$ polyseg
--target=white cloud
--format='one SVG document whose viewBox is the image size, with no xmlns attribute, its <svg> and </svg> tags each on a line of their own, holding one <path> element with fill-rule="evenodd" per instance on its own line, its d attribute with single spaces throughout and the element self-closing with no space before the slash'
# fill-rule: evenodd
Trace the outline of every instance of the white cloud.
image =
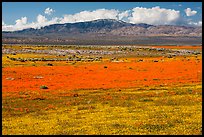
<svg viewBox="0 0 204 137">
<path fill-rule="evenodd" d="M 180 20 L 180 11 L 178 11 L 171 9 L 167 9 L 161 8 L 158 6 L 155 7 L 149 8 L 138 7 L 134 8 L 133 9 L 132 15 L 133 16 L 129 17 L 129 22 L 132 23 L 144 23 L 156 25 L 174 24 L 176 24 L 176 22 Z"/>
<path fill-rule="evenodd" d="M 105 9 L 97 9 L 99 10 L 89 11 L 83 11 L 72 15 L 68 14 L 69 15 L 64 15 L 64 17 L 62 18 L 60 23 L 67 23 L 82 22 L 95 20 L 100 19 L 117 19 L 117 14 L 118 16 L 119 11 L 114 9 L 109 10 Z"/>
<path fill-rule="evenodd" d="M 2 31 L 15 31 L 16 29 L 15 30 L 14 25 L 3 25 L 2 27 Z"/>
<path fill-rule="evenodd" d="M 50 15 L 54 12 L 56 11 L 52 9 L 48 7 L 48 8 L 45 9 L 44 13 L 48 15 Z"/>
<path fill-rule="evenodd" d="M 50 19 L 52 20 L 46 20 L 48 19 L 44 16 L 40 14 L 39 14 L 36 19 L 36 22 L 28 23 L 27 22 L 27 17 L 23 17 L 20 19 L 16 20 L 16 24 L 14 25 L 6 25 L 5 22 L 3 26 L 2 24 L 2 30 L 5 31 L 14 31 L 21 30 L 29 28 L 39 29 L 39 28 L 53 24 L 55 24 L 59 22 L 59 18 L 55 18 L 57 17 Z"/>
<path fill-rule="evenodd" d="M 181 4 L 177 5 L 180 7 L 183 5 Z"/>
<path fill-rule="evenodd" d="M 27 17 L 21 17 L 21 19 L 17 19 L 15 22 L 17 23 L 14 25 L 7 25 L 4 23 L 3 27 L 2 25 L 2 30 L 5 31 L 13 31 L 20 30 L 31 27 L 29 26 L 27 26 Z"/>
<path fill-rule="evenodd" d="M 46 22 L 47 20 L 48 19 L 44 16 L 40 14 L 37 16 L 37 22 L 40 24 L 42 24 Z"/>
<path fill-rule="evenodd" d="M 130 10 L 127 10 L 118 14 L 118 18 L 119 20 L 123 20 L 123 19 L 128 17 L 129 15 L 130 17 Z"/>
<path fill-rule="evenodd" d="M 27 17 L 22 17 L 21 19 L 17 19 L 16 22 L 16 26 L 21 26 L 26 24 L 27 22 Z"/>
<path fill-rule="evenodd" d="M 202 21 L 194 22 L 191 21 L 187 24 L 194 26 L 202 26 Z"/>
<path fill-rule="evenodd" d="M 6 25 L 4 21 L 2 19 L 2 26 Z"/>
<path fill-rule="evenodd" d="M 199 21 L 197 25 L 200 26 L 202 26 L 202 21 Z"/>
<path fill-rule="evenodd" d="M 192 10 L 190 9 L 192 8 L 188 8 L 184 10 L 187 16 L 194 16 L 197 12 L 198 11 Z"/>
<path fill-rule="evenodd" d="M 52 20 L 47 20 L 47 18 L 43 17 L 45 16 L 39 15 L 38 14 L 37 21 L 35 24 L 34 22 L 32 26 L 31 24 L 32 28 L 36 28 L 35 29 L 37 28 L 38 29 L 42 27 L 54 24 L 57 24 L 59 21 L 58 17 L 57 19 L 56 17 L 51 19 Z"/>
</svg>

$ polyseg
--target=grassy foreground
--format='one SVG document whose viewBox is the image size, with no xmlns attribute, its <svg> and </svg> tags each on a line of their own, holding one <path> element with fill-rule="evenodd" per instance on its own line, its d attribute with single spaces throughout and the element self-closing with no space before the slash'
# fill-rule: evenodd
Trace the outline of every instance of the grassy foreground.
<svg viewBox="0 0 204 137">
<path fill-rule="evenodd" d="M 57 95 L 44 91 L 38 93 L 30 91 L 24 92 L 20 92 L 15 97 L 4 97 L 2 101 L 3 104 L 2 109 L 2 131 L 3 135 L 20 134 L 46 134 L 50 135 L 57 134 L 75 135 L 84 134 L 145 134 L 163 134 L 176 135 L 180 134 L 191 135 L 195 135 L 202 134 L 202 84 L 188 84 L 184 85 L 163 87 L 146 87 L 126 89 L 98 89 L 65 91 L 59 91 Z"/>
</svg>

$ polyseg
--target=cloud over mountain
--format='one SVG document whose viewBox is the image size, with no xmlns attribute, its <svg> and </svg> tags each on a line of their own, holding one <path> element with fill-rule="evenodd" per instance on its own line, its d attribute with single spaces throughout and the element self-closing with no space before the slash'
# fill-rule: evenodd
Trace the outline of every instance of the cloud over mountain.
<svg viewBox="0 0 204 137">
<path fill-rule="evenodd" d="M 71 15 L 70 14 L 64 15 L 65 16 L 61 19 L 60 23 L 69 23 L 82 22 L 95 20 L 100 19 L 117 19 L 117 15 L 119 14 L 119 11 L 114 9 L 109 10 L 107 9 L 97 9 L 99 10 L 89 11 L 84 11 Z"/>
<path fill-rule="evenodd" d="M 68 23 L 83 22 L 95 20 L 100 19 L 112 19 L 121 20 L 126 22 L 135 24 L 140 23 L 144 23 L 154 25 L 178 25 L 182 24 L 196 26 L 200 26 L 202 25 L 202 21 L 198 22 L 185 22 L 188 20 L 183 19 L 183 18 L 180 13 L 180 11 L 172 9 L 161 8 L 158 6 L 150 8 L 139 7 L 136 7 L 130 10 L 122 11 L 121 11 L 114 9 L 98 9 L 91 11 L 87 11 L 87 10 L 79 12 L 80 13 L 70 14 L 66 14 L 61 17 L 54 17 L 50 19 L 47 18 L 46 15 L 51 15 L 55 10 L 50 8 L 46 8 L 44 12 L 45 16 L 38 14 L 38 15 L 35 22 L 28 22 L 28 18 L 27 17 L 23 17 L 19 19 L 16 20 L 16 24 L 12 25 L 9 25 L 2 21 L 2 30 L 5 31 L 11 31 L 22 30 L 27 28 L 31 28 L 38 29 L 42 27 L 54 24 L 61 24 Z M 189 8 L 188 7 L 185 11 L 185 12 L 187 16 L 191 16 L 195 15 L 198 11 L 193 11 Z"/>
</svg>

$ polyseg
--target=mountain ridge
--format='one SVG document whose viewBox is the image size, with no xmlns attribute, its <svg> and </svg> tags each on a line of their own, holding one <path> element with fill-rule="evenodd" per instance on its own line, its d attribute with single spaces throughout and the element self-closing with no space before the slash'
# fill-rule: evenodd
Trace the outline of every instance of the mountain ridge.
<svg viewBox="0 0 204 137">
<path fill-rule="evenodd" d="M 46 40 L 52 41 L 67 41 L 69 42 L 75 40 L 79 40 L 83 41 L 84 40 L 88 41 L 94 40 L 114 41 L 117 43 L 116 39 L 119 41 L 123 40 L 128 42 L 136 40 L 136 45 L 138 40 L 143 41 L 150 37 L 157 37 L 165 38 L 170 37 L 179 42 L 180 38 L 185 39 L 189 37 L 198 43 L 203 43 L 200 39 L 202 36 L 202 27 L 190 27 L 186 26 L 168 25 L 154 25 L 142 23 L 137 24 L 127 23 L 123 21 L 120 21 L 112 19 L 101 19 L 97 20 L 83 22 L 70 23 L 58 24 L 54 24 L 47 26 L 41 27 L 40 29 L 36 29 L 30 28 L 22 30 L 12 32 L 8 32 L 2 31 L 2 41 L 5 42 L 5 39 L 8 43 L 9 39 L 19 39 L 26 38 L 25 42 L 30 40 L 34 42 L 35 37 L 41 39 L 42 42 L 46 42 Z M 184 39 L 180 41 L 185 41 Z"/>
</svg>

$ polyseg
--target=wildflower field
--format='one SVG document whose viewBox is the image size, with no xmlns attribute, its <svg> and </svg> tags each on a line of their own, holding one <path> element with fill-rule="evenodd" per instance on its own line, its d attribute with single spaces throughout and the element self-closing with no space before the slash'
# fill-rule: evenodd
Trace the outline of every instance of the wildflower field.
<svg viewBox="0 0 204 137">
<path fill-rule="evenodd" d="M 2 45 L 2 135 L 93 135 L 100 135 L 202 135 L 202 46 L 118 46 L 82 46 L 18 45 Z"/>
</svg>

